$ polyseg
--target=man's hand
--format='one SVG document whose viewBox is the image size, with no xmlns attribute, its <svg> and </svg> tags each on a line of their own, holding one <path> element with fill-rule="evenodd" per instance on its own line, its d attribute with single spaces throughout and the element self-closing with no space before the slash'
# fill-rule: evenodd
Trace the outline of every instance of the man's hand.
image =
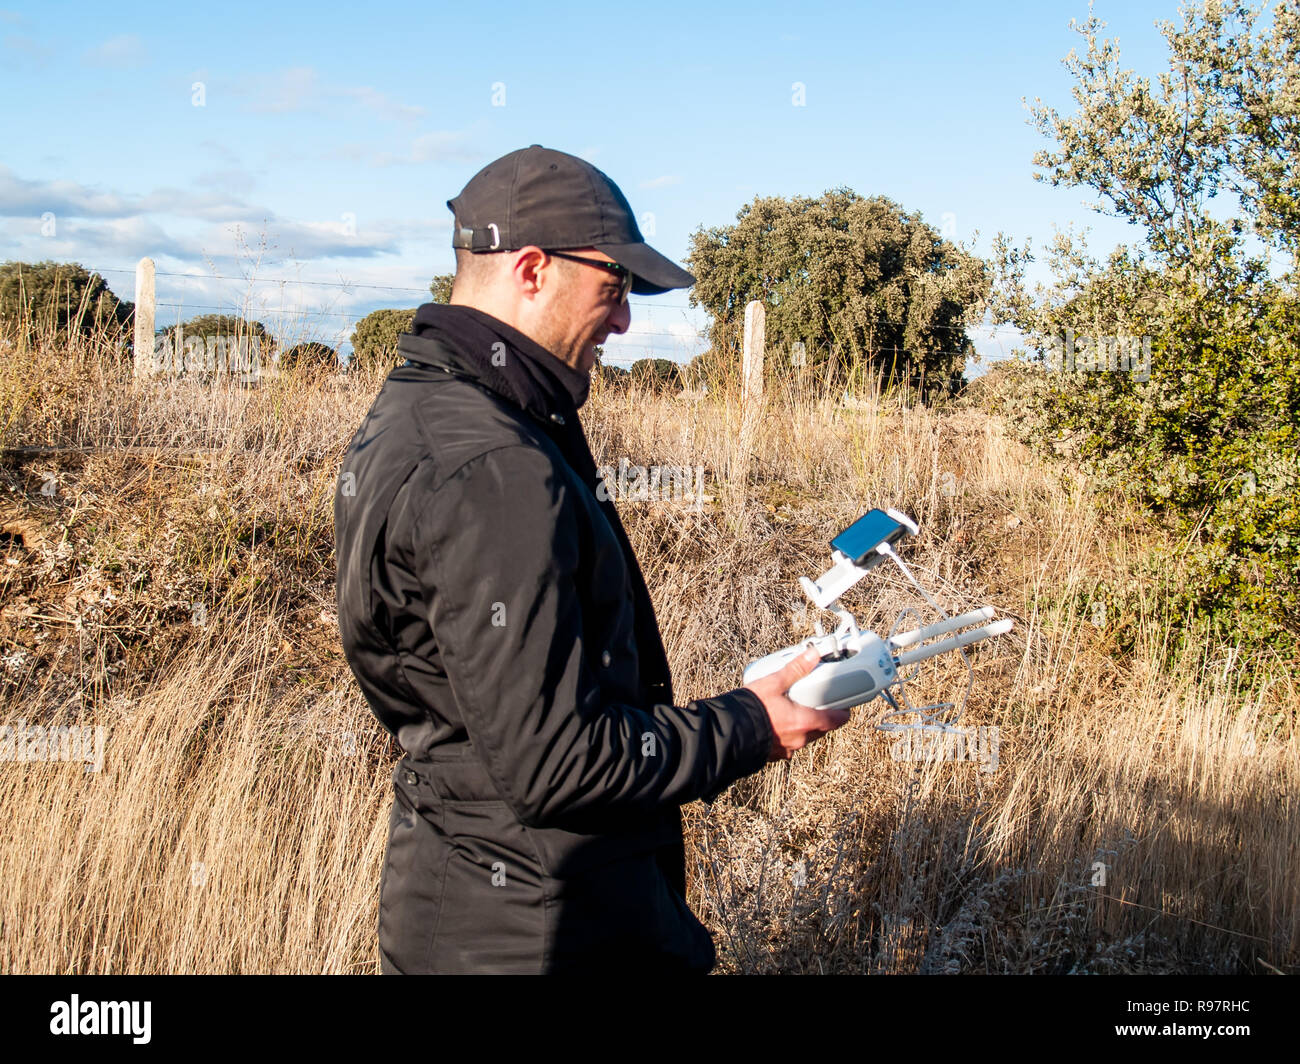
<svg viewBox="0 0 1300 1064">
<path fill-rule="evenodd" d="M 759 697 L 768 713 L 774 732 L 774 739 L 769 761 L 789 759 L 792 753 L 846 723 L 852 715 L 848 709 L 820 711 L 795 703 L 786 697 L 786 693 L 794 683 L 811 672 L 820 662 L 819 652 L 814 648 L 810 648 L 776 672 L 745 686 Z"/>
</svg>

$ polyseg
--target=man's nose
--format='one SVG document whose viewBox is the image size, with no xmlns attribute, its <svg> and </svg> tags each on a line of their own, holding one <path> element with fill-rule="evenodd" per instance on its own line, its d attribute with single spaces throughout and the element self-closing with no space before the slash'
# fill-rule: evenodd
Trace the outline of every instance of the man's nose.
<svg viewBox="0 0 1300 1064">
<path fill-rule="evenodd" d="M 609 331 L 620 334 L 624 334 L 630 325 L 631 317 L 630 304 L 625 302 L 616 306 L 607 319 Z"/>
</svg>

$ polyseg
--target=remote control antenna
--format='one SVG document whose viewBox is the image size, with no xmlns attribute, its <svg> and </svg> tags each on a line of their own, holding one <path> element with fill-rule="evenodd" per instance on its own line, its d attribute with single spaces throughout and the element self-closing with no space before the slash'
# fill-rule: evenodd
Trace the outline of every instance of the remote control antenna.
<svg viewBox="0 0 1300 1064">
<path fill-rule="evenodd" d="M 902 649 L 914 643 L 963 628 L 978 621 L 991 619 L 996 614 L 992 606 L 986 606 L 973 611 L 907 632 L 890 637 L 889 642 L 896 649 Z"/>
<path fill-rule="evenodd" d="M 945 652 L 952 651 L 995 636 L 1005 634 L 1011 630 L 1013 623 L 1011 619 L 1005 619 L 944 639 L 937 643 L 925 645 L 898 655 L 894 658 L 898 667 L 902 668 Z"/>
</svg>

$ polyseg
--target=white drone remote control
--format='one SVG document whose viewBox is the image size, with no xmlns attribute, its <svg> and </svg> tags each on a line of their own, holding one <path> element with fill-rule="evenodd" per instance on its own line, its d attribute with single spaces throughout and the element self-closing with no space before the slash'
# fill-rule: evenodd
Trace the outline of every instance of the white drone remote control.
<svg viewBox="0 0 1300 1064">
<path fill-rule="evenodd" d="M 823 662 L 789 689 L 790 700 L 820 710 L 850 708 L 871 701 L 899 681 L 899 671 L 917 662 L 1011 631 L 1013 621 L 1006 619 L 961 632 L 994 616 L 994 609 L 988 606 L 884 639 L 870 631 L 860 630 L 851 614 L 839 606 L 838 598 L 893 552 L 892 544 L 907 535 L 919 532 L 918 525 L 897 510 L 874 510 L 868 512 L 831 542 L 833 566 L 816 582 L 801 577 L 801 586 L 816 607 L 833 611 L 842 619 L 836 630 L 762 657 L 745 668 L 742 683 L 747 684 L 779 670 L 811 645 L 820 650 Z M 934 643 L 925 644 L 925 640 L 958 632 Z"/>
</svg>

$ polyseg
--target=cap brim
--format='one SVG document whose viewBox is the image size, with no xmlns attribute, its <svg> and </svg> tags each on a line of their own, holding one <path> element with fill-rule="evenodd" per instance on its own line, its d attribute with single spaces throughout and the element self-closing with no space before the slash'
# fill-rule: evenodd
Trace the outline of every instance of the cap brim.
<svg viewBox="0 0 1300 1064">
<path fill-rule="evenodd" d="M 636 294 L 645 295 L 658 294 L 672 290 L 691 287 L 695 282 L 695 277 L 645 243 L 634 243 L 619 245 L 594 245 L 598 250 L 629 270 L 635 275 L 631 291 Z"/>
</svg>

